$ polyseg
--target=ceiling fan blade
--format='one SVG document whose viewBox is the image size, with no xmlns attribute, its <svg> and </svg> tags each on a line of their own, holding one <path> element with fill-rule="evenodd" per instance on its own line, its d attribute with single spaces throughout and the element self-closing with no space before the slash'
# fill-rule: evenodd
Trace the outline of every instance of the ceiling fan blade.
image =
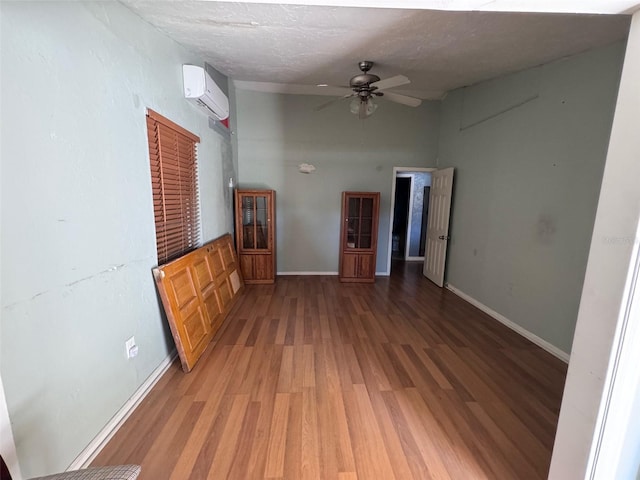
<svg viewBox="0 0 640 480">
<path fill-rule="evenodd" d="M 389 92 L 385 92 L 383 98 L 398 103 L 409 106 L 414 107 L 421 105 L 422 101 L 421 99 Z"/>
<path fill-rule="evenodd" d="M 410 81 L 406 76 L 402 75 L 397 75 L 392 77 L 374 82 L 369 86 L 375 87 L 379 90 L 395 87 L 411 83 Z"/>
<path fill-rule="evenodd" d="M 347 95 L 345 95 L 341 97 L 330 100 L 332 101 L 326 102 L 314 108 L 314 111 L 319 111 L 326 108 L 335 103 L 345 99 L 349 98 L 354 96 L 358 94 L 352 92 Z"/>
</svg>

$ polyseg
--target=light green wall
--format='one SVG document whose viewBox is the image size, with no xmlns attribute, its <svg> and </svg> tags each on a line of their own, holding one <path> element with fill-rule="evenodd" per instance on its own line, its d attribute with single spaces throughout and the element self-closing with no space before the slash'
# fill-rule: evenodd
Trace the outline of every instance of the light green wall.
<svg viewBox="0 0 640 480">
<path fill-rule="evenodd" d="M 439 167 L 454 166 L 456 171 L 447 282 L 565 352 L 570 351 L 613 114 L 624 49 L 621 43 L 533 69 L 451 92 L 443 102 L 439 147 Z"/>
<path fill-rule="evenodd" d="M 230 201 L 225 202 L 223 164 L 232 165 L 229 142 L 209 129 L 207 118 L 182 98 L 181 64 L 202 62 L 116 2 L 1 2 L 1 126 L 1 301 L 1 374 L 22 470 L 26 478 L 65 469 L 174 348 L 161 314 L 150 269 L 156 264 L 154 227 L 145 120 L 145 107 L 153 108 L 201 137 L 199 148 L 201 208 L 204 241 L 230 230 Z M 134 334 L 139 346 L 139 356 L 132 360 L 125 360 L 124 341 Z"/>
<path fill-rule="evenodd" d="M 338 272 L 341 192 L 346 190 L 381 191 L 381 202 L 378 244 L 377 272 L 385 272 L 388 245 L 390 200 L 393 166 L 430 167 L 436 163 L 439 102 L 427 102 L 415 109 L 380 100 L 378 112 L 363 121 L 350 113 L 347 102 L 338 103 L 318 112 L 313 108 L 327 101 L 327 97 L 274 94 L 236 90 L 239 176 L 240 185 L 271 188 L 277 191 L 277 270 L 281 272 Z M 296 167 L 302 163 L 311 163 L 318 169 L 312 174 L 301 174 Z"/>
</svg>

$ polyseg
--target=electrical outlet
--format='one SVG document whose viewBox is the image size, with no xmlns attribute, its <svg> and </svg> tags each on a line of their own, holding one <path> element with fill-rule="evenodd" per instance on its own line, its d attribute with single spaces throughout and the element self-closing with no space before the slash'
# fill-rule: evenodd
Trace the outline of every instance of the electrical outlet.
<svg viewBox="0 0 640 480">
<path fill-rule="evenodd" d="M 132 336 L 131 338 L 126 341 L 125 346 L 126 357 L 129 359 L 132 358 L 136 356 L 138 352 L 138 348 L 135 341 L 135 337 Z"/>
</svg>

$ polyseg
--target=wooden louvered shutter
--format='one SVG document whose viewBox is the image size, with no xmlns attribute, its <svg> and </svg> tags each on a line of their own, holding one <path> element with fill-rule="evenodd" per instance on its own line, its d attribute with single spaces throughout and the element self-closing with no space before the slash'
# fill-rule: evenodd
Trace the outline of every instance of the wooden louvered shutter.
<svg viewBox="0 0 640 480">
<path fill-rule="evenodd" d="M 200 227 L 199 222 L 199 200 L 198 195 L 196 145 L 201 139 L 152 110 L 147 111 L 147 124 L 156 235 L 158 263 L 160 265 L 198 247 Z"/>
</svg>

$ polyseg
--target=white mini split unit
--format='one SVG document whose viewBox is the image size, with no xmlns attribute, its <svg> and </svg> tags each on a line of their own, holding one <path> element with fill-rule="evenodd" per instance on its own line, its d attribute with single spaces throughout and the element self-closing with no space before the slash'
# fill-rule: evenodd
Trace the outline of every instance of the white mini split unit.
<svg viewBox="0 0 640 480">
<path fill-rule="evenodd" d="M 223 120 L 229 117 L 229 102 L 227 97 L 205 70 L 204 68 L 192 65 L 183 65 L 184 94 L 186 98 L 193 102 L 196 106 L 204 111 L 207 115 L 212 116 L 216 119 Z"/>
</svg>

